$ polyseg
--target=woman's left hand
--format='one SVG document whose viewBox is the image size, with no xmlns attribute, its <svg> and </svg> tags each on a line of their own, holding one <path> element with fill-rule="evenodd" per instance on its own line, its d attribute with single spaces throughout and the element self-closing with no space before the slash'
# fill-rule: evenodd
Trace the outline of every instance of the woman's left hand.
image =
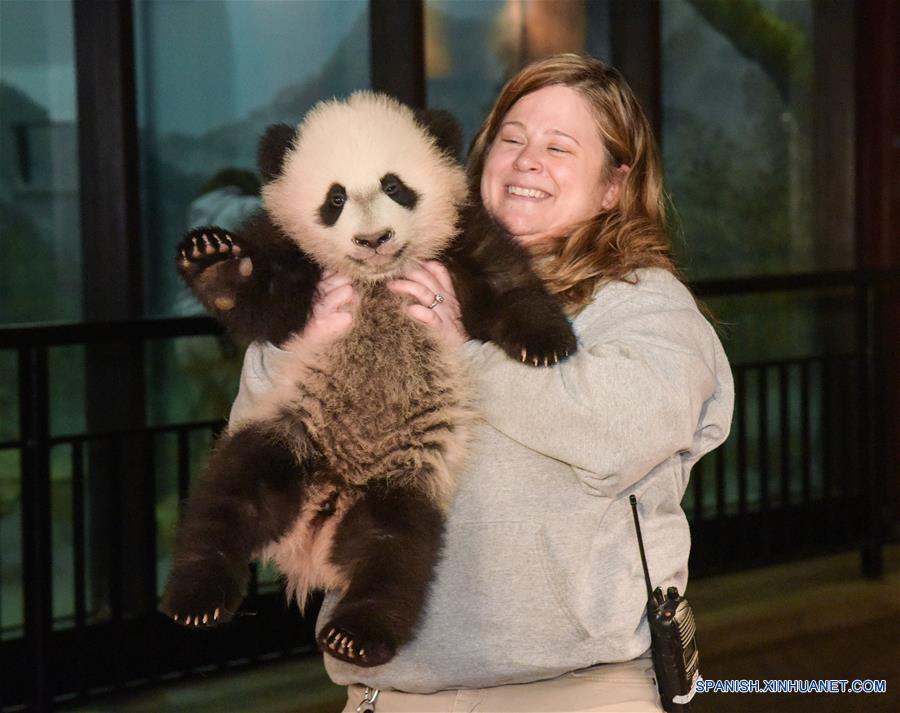
<svg viewBox="0 0 900 713">
<path fill-rule="evenodd" d="M 465 343 L 469 338 L 462 323 L 460 307 L 449 272 L 442 264 L 436 261 L 428 261 L 404 273 L 403 278 L 391 281 L 388 286 L 393 292 L 410 296 L 416 301 L 406 307 L 409 316 L 422 323 L 442 341 L 451 346 L 458 347 Z"/>
</svg>

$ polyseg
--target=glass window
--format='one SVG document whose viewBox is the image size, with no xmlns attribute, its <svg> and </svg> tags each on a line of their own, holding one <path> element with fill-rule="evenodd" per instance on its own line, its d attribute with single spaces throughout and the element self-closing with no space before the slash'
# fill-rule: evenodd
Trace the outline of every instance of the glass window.
<svg viewBox="0 0 900 713">
<path fill-rule="evenodd" d="M 667 179 L 683 235 L 676 241 L 689 275 L 695 278 L 847 268 L 853 263 L 853 148 L 852 3 L 814 3 L 809 0 L 764 0 L 755 4 L 697 3 L 686 0 L 662 2 L 663 148 Z"/>
<path fill-rule="evenodd" d="M 609 60 L 609 1 L 585 2 L 577 0 L 508 0 L 504 2 L 473 2 L 465 0 L 428 0 L 425 4 L 425 41 L 427 98 L 429 106 L 451 110 L 463 126 L 466 144 L 470 141 L 506 80 L 516 69 L 531 60 L 559 52 L 582 51 Z"/>
<path fill-rule="evenodd" d="M 79 183 L 76 94 L 72 2 L 3 0 L 0 4 L 0 232 L 0 326 L 6 324 L 79 319 L 81 315 L 81 280 Z M 23 622 L 21 468 L 19 449 L 8 444 L 19 435 L 17 407 L 17 372 L 15 351 L 0 353 L 0 443 L 6 442 L 6 447 L 0 447 L 0 639 L 20 637 Z M 78 373 L 68 381 L 78 383 Z M 61 516 L 54 508 L 54 522 Z"/>
<path fill-rule="evenodd" d="M 0 237 L 2 241 L 3 267 L 0 271 L 0 324 L 78 319 L 81 314 L 80 226 L 77 127 L 72 2 L 4 0 L 0 4 L 0 25 L 3 29 L 0 45 Z M 33 288 L 38 278 L 43 289 Z"/>
<path fill-rule="evenodd" d="M 189 226 L 214 222 L 231 228 L 255 206 L 258 183 L 255 163 L 256 143 L 268 125 L 280 122 L 295 124 L 316 101 L 370 86 L 368 1 L 364 0 L 284 2 L 279 0 L 183 2 L 179 0 L 137 0 L 135 13 L 143 220 L 145 301 L 148 314 L 183 314 L 201 311 L 179 283 L 174 267 L 174 246 Z"/>
<path fill-rule="evenodd" d="M 695 280 L 853 268 L 854 235 L 853 5 L 845 2 L 816 3 L 809 0 L 761 0 L 755 3 L 710 3 L 691 0 L 669 0 L 661 4 L 663 129 L 662 144 L 667 183 L 675 208 L 675 248 L 688 276 Z M 743 497 L 749 512 L 799 503 L 802 496 L 814 501 L 829 497 L 834 471 L 856 473 L 853 423 L 858 374 L 854 293 L 845 288 L 715 297 L 708 300 L 735 372 L 737 397 L 730 441 L 692 477 L 694 489 L 703 480 L 701 504 L 711 512 L 717 496 L 712 464 L 722 461 L 725 512 L 735 513 Z M 691 492 L 684 503 L 694 516 Z"/>
<path fill-rule="evenodd" d="M 139 127 L 141 148 L 142 229 L 146 312 L 159 315 L 201 314 L 203 310 L 177 276 L 174 259 L 175 247 L 187 229 L 210 223 L 233 229 L 259 205 L 256 154 L 258 139 L 271 123 L 296 124 L 317 101 L 370 87 L 369 3 L 365 0 L 284 2 L 279 0 L 183 2 L 179 0 L 137 0 L 135 8 Z M 165 424 L 179 419 L 224 418 L 236 390 L 242 352 L 225 339 L 203 337 L 148 344 L 147 356 L 148 394 L 148 421 Z"/>
</svg>

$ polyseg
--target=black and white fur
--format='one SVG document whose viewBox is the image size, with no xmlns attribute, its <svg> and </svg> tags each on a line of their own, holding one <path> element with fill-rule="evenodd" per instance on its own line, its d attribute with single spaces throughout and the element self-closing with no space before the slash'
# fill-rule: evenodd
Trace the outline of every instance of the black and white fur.
<svg viewBox="0 0 900 713">
<path fill-rule="evenodd" d="M 243 598 L 251 557 L 273 558 L 302 605 L 310 589 L 341 589 L 343 597 L 317 638 L 328 654 L 365 667 L 384 663 L 414 634 L 441 545 L 444 520 L 476 417 L 460 351 L 447 348 L 404 312 L 404 300 L 386 288 L 386 281 L 417 262 L 438 258 L 449 268 L 461 305 L 463 325 L 472 337 L 495 342 L 513 358 L 534 366 L 549 366 L 577 348 L 569 322 L 531 270 L 526 253 L 469 197 L 464 171 L 410 109 L 386 97 L 366 92 L 316 106 L 297 129 L 282 125 L 269 128 L 260 145 L 264 209 L 234 234 L 212 227 L 191 232 L 179 247 L 179 270 L 200 300 L 242 341 L 269 340 L 292 354 L 271 391 L 239 422 L 229 423 L 188 503 L 175 540 L 173 565 L 162 607 L 175 621 L 192 626 L 215 625 L 232 617 Z M 324 353 L 310 353 L 300 338 L 322 271 L 329 267 L 352 277 L 358 297 L 351 331 Z"/>
</svg>

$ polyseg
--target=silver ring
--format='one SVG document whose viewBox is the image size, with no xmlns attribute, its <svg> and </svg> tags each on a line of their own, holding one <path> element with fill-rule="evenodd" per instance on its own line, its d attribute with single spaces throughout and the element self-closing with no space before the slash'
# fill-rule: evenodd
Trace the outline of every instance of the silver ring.
<svg viewBox="0 0 900 713">
<path fill-rule="evenodd" d="M 435 293 L 434 300 L 431 305 L 429 305 L 428 309 L 434 309 L 438 305 L 444 302 L 445 300 L 444 296 L 439 293 Z"/>
</svg>

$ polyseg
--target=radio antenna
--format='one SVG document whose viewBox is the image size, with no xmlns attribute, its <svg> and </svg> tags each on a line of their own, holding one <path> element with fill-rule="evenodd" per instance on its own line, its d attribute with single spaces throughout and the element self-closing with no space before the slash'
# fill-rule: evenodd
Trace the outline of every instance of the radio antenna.
<svg viewBox="0 0 900 713">
<path fill-rule="evenodd" d="M 653 592 L 643 543 L 636 505 L 636 497 L 632 494 L 629 498 L 632 510 L 643 569 L 647 588 L 648 598 L 653 598 Z"/>
</svg>

